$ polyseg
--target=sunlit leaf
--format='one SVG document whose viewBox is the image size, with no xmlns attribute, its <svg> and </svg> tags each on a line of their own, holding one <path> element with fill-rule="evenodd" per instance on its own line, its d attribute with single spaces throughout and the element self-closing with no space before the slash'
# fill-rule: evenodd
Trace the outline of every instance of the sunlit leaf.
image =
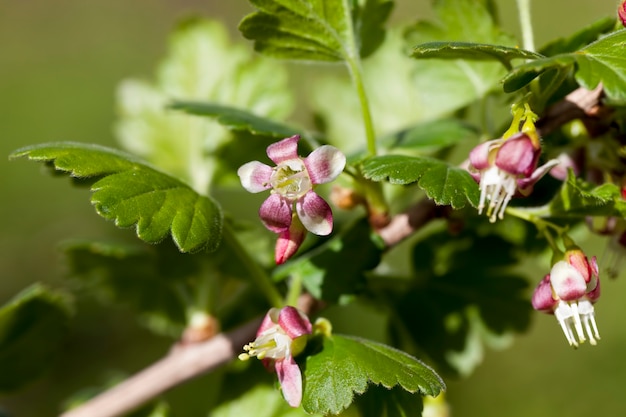
<svg viewBox="0 0 626 417">
<path fill-rule="evenodd" d="M 551 69 L 562 71 L 574 70 L 576 81 L 582 86 L 588 89 L 593 89 L 601 82 L 608 98 L 617 102 L 626 102 L 626 60 L 623 53 L 626 46 L 626 30 L 621 30 L 610 34 L 574 52 L 555 55 L 555 56 L 536 60 L 519 66 L 506 76 L 504 80 L 504 88 L 506 92 L 515 91 L 525 86 L 536 77 Z"/>
<path fill-rule="evenodd" d="M 158 243 L 170 234 L 179 249 L 184 252 L 191 252 L 203 249 L 215 250 L 221 241 L 222 214 L 219 206 L 213 199 L 199 194 L 182 182 L 155 169 L 122 152 L 99 146 L 64 142 L 62 143 L 43 144 L 19 149 L 12 154 L 12 158 L 25 157 L 31 160 L 52 164 L 57 171 L 64 172 L 75 178 L 91 180 L 92 202 L 98 214 L 109 220 L 113 220 L 118 227 L 135 227 L 137 236 L 148 243 Z"/>
<path fill-rule="evenodd" d="M 390 389 L 396 385 L 409 392 L 425 395 L 436 395 L 446 388 L 444 382 L 432 369 L 417 359 L 403 352 L 380 343 L 349 336 L 333 335 L 322 339 L 321 350 L 307 357 L 304 372 L 304 393 L 302 405 L 308 413 L 337 414 L 351 404 L 355 394 L 361 394 L 367 390 L 369 384 L 378 384 Z"/>
<path fill-rule="evenodd" d="M 8 391 L 16 389 L 35 378 L 51 366 L 54 359 L 63 346 L 63 341 L 68 331 L 68 324 L 70 313 L 68 300 L 64 295 L 50 290 L 39 284 L 35 284 L 22 291 L 0 309 L 0 375 L 0 391 Z"/>
<path fill-rule="evenodd" d="M 465 170 L 451 166 L 446 162 L 430 157 L 398 155 L 384 155 L 365 159 L 362 164 L 362 172 L 365 177 L 374 181 L 387 181 L 393 184 L 399 184 L 403 185 L 415 183 L 426 192 L 427 196 L 439 205 L 450 205 L 456 209 L 464 208 L 467 202 L 476 207 L 478 203 L 479 194 L 477 184 Z"/>
</svg>

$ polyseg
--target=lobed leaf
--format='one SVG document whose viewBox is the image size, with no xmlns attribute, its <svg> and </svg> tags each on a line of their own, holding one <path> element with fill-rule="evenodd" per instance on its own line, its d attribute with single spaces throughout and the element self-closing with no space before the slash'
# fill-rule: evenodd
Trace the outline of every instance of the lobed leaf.
<svg viewBox="0 0 626 417">
<path fill-rule="evenodd" d="M 340 335 L 333 335 L 329 337 L 323 337 L 321 351 L 307 357 L 303 375 L 304 386 L 303 407 L 308 413 L 337 414 L 352 403 L 354 394 L 363 394 L 370 383 L 390 388 L 398 386 L 409 392 L 435 396 L 445 389 L 445 384 L 435 371 L 417 359 L 404 352 L 383 344 L 355 337 Z"/>
<path fill-rule="evenodd" d="M 557 54 L 573 52 L 585 46 L 598 39 L 598 37 L 605 33 L 612 31 L 615 27 L 615 18 L 611 17 L 605 17 L 579 30 L 566 38 L 559 38 L 552 41 L 542 47 L 539 51 L 543 56 L 552 56 Z"/>
<path fill-rule="evenodd" d="M 64 172 L 75 178 L 95 180 L 91 185 L 92 196 L 91 200 L 99 215 L 109 220 L 113 220 L 118 227 L 135 227 L 137 236 L 148 243 L 158 243 L 170 234 L 177 247 L 183 252 L 194 252 L 202 249 L 215 250 L 221 241 L 222 215 L 220 206 L 210 197 L 200 195 L 186 184 L 143 163 L 131 156 L 110 148 L 69 142 L 36 145 L 20 149 L 11 154 L 11 158 L 26 157 L 31 160 L 49 163 L 58 171 Z"/>
<path fill-rule="evenodd" d="M 531 51 L 499 45 L 465 42 L 429 42 L 417 46 L 414 48 L 411 56 L 418 59 L 432 58 L 443 59 L 459 59 L 483 61 L 500 61 L 505 67 L 509 68 L 513 59 L 536 59 L 543 58 L 544 56 Z"/>
<path fill-rule="evenodd" d="M 626 29 L 612 33 L 574 52 L 560 54 L 550 57 L 540 59 L 518 66 L 504 78 L 504 92 L 513 92 L 525 86 L 535 78 L 549 70 L 565 71 L 574 70 L 577 82 L 582 86 L 588 89 L 593 89 L 601 82 L 608 98 L 617 102 L 626 102 L 626 60 L 623 53 L 626 43 Z"/>
<path fill-rule="evenodd" d="M 0 309 L 0 376 L 0 391 L 10 391 L 18 388 L 37 377 L 51 365 L 55 357 L 60 351 L 63 345 L 63 341 L 67 333 L 70 312 L 68 300 L 61 294 L 50 290 L 39 284 L 35 284 L 22 291 Z"/>
<path fill-rule="evenodd" d="M 446 162 L 433 158 L 421 156 L 389 155 L 383 155 L 369 158 L 362 162 L 362 172 L 365 177 L 374 181 L 387 181 L 393 184 L 399 184 L 403 185 L 415 183 L 426 192 L 427 196 L 439 205 L 450 205 L 455 209 L 462 209 L 468 201 L 472 206 L 477 207 L 479 197 L 478 186 L 466 170 L 450 166 Z"/>
<path fill-rule="evenodd" d="M 575 217 L 598 216 L 615 216 L 622 217 L 626 216 L 626 203 L 622 200 L 620 187 L 611 183 L 605 183 L 599 186 L 594 186 L 576 177 L 572 171 L 569 171 L 567 180 L 563 184 L 560 191 L 550 203 L 550 215 L 556 217 Z"/>
<path fill-rule="evenodd" d="M 365 4 L 361 7 L 355 1 L 355 12 L 354 10 L 357 31 L 360 41 L 360 57 L 366 58 L 376 51 L 383 42 L 386 34 L 384 26 L 393 8 L 394 3 L 390 0 L 365 0 Z"/>
</svg>

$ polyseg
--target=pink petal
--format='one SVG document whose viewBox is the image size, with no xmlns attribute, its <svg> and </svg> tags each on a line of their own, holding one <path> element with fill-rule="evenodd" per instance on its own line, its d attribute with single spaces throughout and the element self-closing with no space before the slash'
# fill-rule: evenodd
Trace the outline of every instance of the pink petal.
<svg viewBox="0 0 626 417">
<path fill-rule="evenodd" d="M 470 151 L 469 158 L 471 166 L 475 169 L 481 171 L 488 168 L 493 164 L 489 157 L 492 150 L 498 147 L 502 142 L 501 138 L 500 139 L 492 140 L 479 144 Z"/>
<path fill-rule="evenodd" d="M 505 141 L 497 152 L 495 164 L 501 169 L 508 173 L 515 175 L 522 175 L 525 177 L 529 177 L 535 169 L 540 155 L 540 149 L 535 148 L 530 138 L 525 134 L 520 134 Z"/>
<path fill-rule="evenodd" d="M 585 280 L 578 270 L 565 261 L 559 261 L 553 265 L 550 275 L 550 282 L 555 293 L 558 298 L 564 301 L 573 301 L 579 299 L 585 295 L 587 287 Z"/>
<path fill-rule="evenodd" d="M 591 267 L 586 257 L 582 251 L 578 249 L 574 250 L 570 250 L 566 252 L 567 262 L 575 268 L 584 278 L 586 283 L 590 281 L 592 274 Z"/>
<path fill-rule="evenodd" d="M 238 169 L 237 173 L 240 179 L 242 185 L 248 192 L 257 193 L 271 188 L 269 182 L 272 172 L 272 168 L 267 165 L 257 161 L 253 161 L 245 164 Z"/>
<path fill-rule="evenodd" d="M 547 312 L 553 312 L 558 302 L 558 301 L 553 298 L 551 285 L 550 284 L 550 276 L 548 273 L 544 278 L 538 285 L 534 291 L 532 297 L 532 307 L 536 310 Z"/>
<path fill-rule="evenodd" d="M 258 337 L 262 333 L 277 324 L 277 320 L 279 312 L 279 309 L 275 308 L 271 308 L 265 316 L 258 330 L 256 336 Z"/>
<path fill-rule="evenodd" d="M 280 233 L 275 246 L 275 261 L 277 265 L 282 264 L 295 254 L 304 240 L 306 235 L 306 230 L 297 217 L 292 220 L 290 228 L 286 231 Z"/>
<path fill-rule="evenodd" d="M 274 163 L 278 164 L 286 160 L 298 158 L 297 149 L 297 144 L 300 138 L 299 134 L 294 136 L 284 139 L 278 142 L 272 144 L 268 146 L 267 151 L 267 155 Z"/>
<path fill-rule="evenodd" d="M 290 306 L 286 306 L 279 311 L 278 324 L 292 340 L 306 334 L 311 334 L 312 330 L 312 326 L 310 321 L 307 316 L 294 307 Z"/>
<path fill-rule="evenodd" d="M 600 282 L 599 277 L 596 281 L 596 285 L 595 288 L 587 293 L 586 296 L 593 304 L 597 301 L 601 294 L 600 287 Z"/>
<path fill-rule="evenodd" d="M 292 204 L 277 194 L 271 194 L 262 204 L 259 210 L 259 214 L 263 223 L 267 229 L 275 233 L 281 233 L 288 230 L 292 221 Z"/>
<path fill-rule="evenodd" d="M 552 159 L 540 167 L 536 169 L 533 172 L 530 177 L 526 178 L 518 179 L 517 182 L 518 189 L 521 195 L 528 196 L 532 191 L 535 184 L 547 173 L 555 166 L 559 164 L 559 161 L 556 159 Z"/>
<path fill-rule="evenodd" d="M 304 159 L 304 163 L 307 169 L 310 178 L 313 184 L 320 184 L 329 182 L 335 179 L 344 169 L 346 162 L 346 156 L 338 149 L 329 145 L 325 145 L 316 149 L 308 155 L 308 157 Z"/>
<path fill-rule="evenodd" d="M 310 191 L 296 202 L 296 210 L 299 218 L 306 229 L 317 235 L 324 236 L 332 233 L 333 223 L 332 210 L 325 200 L 323 199 L 313 191 Z"/>
<path fill-rule="evenodd" d="M 275 367 L 284 397 L 290 406 L 297 407 L 300 405 L 302 398 L 302 377 L 300 369 L 294 359 L 291 356 L 284 359 L 275 361 Z"/>
</svg>

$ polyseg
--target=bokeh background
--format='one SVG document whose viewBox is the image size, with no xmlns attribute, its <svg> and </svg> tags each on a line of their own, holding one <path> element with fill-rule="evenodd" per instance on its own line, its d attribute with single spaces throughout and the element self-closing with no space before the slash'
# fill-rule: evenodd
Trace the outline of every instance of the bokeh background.
<svg viewBox="0 0 626 417">
<path fill-rule="evenodd" d="M 179 19 L 192 14 L 218 18 L 226 23 L 235 39 L 237 22 L 251 8 L 245 0 L 218 1 L 214 0 L 0 0 L 0 304 L 34 281 L 62 286 L 64 271 L 57 243 L 68 238 L 97 238 L 124 234 L 94 214 L 86 190 L 70 187 L 67 179 L 55 179 L 43 174 L 39 165 L 20 161 L 8 162 L 7 155 L 18 147 L 47 141 L 68 140 L 116 146 L 112 128 L 115 118 L 115 88 L 123 78 L 151 78 L 156 64 L 165 54 L 167 34 Z M 625 273 L 618 280 L 603 282 L 603 296 L 596 309 L 602 340 L 597 347 L 569 348 L 554 319 L 537 313 L 529 333 L 517 336 L 514 344 L 504 351 L 486 351 L 484 363 L 466 380 L 450 381 L 447 395 L 454 416 L 510 417 L 523 416 L 618 416 L 626 414 L 626 363 L 621 356 L 626 349 L 624 326 L 626 307 L 622 297 L 626 292 Z M 77 304 L 78 310 L 64 354 L 45 376 L 18 392 L 0 396 L 0 407 L 13 416 L 48 416 L 57 414 L 60 401 L 84 386 L 101 384 L 108 376 L 101 375 L 104 368 L 132 374 L 166 353 L 171 341 L 152 336 L 128 319 L 129 313 L 123 307 L 107 309 L 95 307 L 90 299 Z M 532 2 L 537 46 L 557 36 L 564 36 L 597 19 L 615 14 L 617 0 L 551 0 Z M 398 0 L 392 19 L 396 22 L 407 22 L 430 15 L 429 1 Z M 514 0 L 499 0 L 501 19 L 509 33 L 519 34 Z M 171 394 L 173 401 L 183 402 L 191 395 L 210 395 L 210 377 L 191 382 L 192 388 Z M 587 252 L 602 257 L 605 242 L 593 240 L 584 245 Z M 187 416 L 200 415 L 198 410 L 189 409 Z"/>
</svg>

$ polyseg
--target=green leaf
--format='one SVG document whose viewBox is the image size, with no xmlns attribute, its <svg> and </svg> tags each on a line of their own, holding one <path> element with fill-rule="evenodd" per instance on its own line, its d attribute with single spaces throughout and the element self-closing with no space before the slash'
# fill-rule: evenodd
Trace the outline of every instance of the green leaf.
<svg viewBox="0 0 626 417">
<path fill-rule="evenodd" d="M 54 359 L 63 347 L 63 342 L 67 333 L 70 310 L 68 301 L 63 294 L 51 291 L 38 283 L 22 291 L 0 309 L 0 376 L 0 391 L 8 391 L 16 389 L 37 377 L 51 365 Z"/>
<path fill-rule="evenodd" d="M 588 89 L 593 89 L 601 82 L 608 98 L 619 103 L 626 102 L 626 60 L 623 54 L 626 43 L 626 29 L 612 33 L 589 45 L 575 52 L 555 55 L 555 56 L 536 60 L 517 67 L 504 78 L 504 92 L 513 92 L 525 86 L 536 77 L 549 70 L 567 71 L 574 68 L 576 81 L 582 86 Z"/>
<path fill-rule="evenodd" d="M 189 184 L 200 193 L 207 193 L 215 177 L 223 167 L 215 153 L 231 142 L 234 134 L 213 119 L 192 117 L 181 112 L 168 111 L 167 106 L 172 100 L 217 103 L 224 106 L 243 109 L 259 117 L 280 120 L 288 116 L 293 107 L 293 96 L 287 87 L 288 73 L 281 63 L 269 60 L 252 52 L 245 42 L 231 42 L 226 28 L 221 22 L 195 18 L 182 21 L 169 37 L 167 54 L 158 65 L 154 80 L 146 81 L 131 79 L 120 83 L 117 94 L 118 120 L 115 127 L 115 133 L 122 147 Z M 244 153 L 247 148 L 239 146 L 236 153 Z"/>
<path fill-rule="evenodd" d="M 367 221 L 363 219 L 347 230 L 329 240 L 322 245 L 290 262 L 282 267 L 277 268 L 273 278 L 279 280 L 291 276 L 298 275 L 302 277 L 305 287 L 315 298 L 322 299 L 328 302 L 337 302 L 341 295 L 356 293 L 363 285 L 365 277 L 364 272 L 376 267 L 379 263 L 383 247 L 379 237 L 372 232 Z M 349 258 L 351 262 L 344 262 Z"/>
<path fill-rule="evenodd" d="M 566 38 L 559 38 L 552 41 L 542 47 L 539 51 L 543 56 L 551 56 L 562 53 L 573 52 L 583 47 L 596 40 L 602 34 L 612 31 L 615 27 L 615 17 L 605 17 L 585 27 Z"/>
<path fill-rule="evenodd" d="M 366 0 L 364 7 L 359 7 L 359 3 L 346 0 L 250 0 L 251 4 L 259 10 L 247 16 L 241 21 L 239 28 L 245 38 L 255 41 L 255 50 L 273 57 L 288 59 L 323 61 L 352 61 L 360 54 L 369 55 L 381 44 L 384 37 L 383 25 L 391 10 L 392 2 L 387 0 Z M 356 47 L 360 44 L 360 52 Z"/>
<path fill-rule="evenodd" d="M 240 417 L 244 416 L 265 417 L 306 417 L 311 415 L 306 413 L 300 408 L 291 408 L 286 402 L 278 389 L 262 384 L 258 384 L 239 397 L 222 404 L 210 413 L 211 417 Z"/>
<path fill-rule="evenodd" d="M 363 417 L 422 417 L 423 402 L 420 395 L 410 393 L 397 386 L 390 389 L 377 385 L 371 385 L 365 393 L 357 398 L 355 402 Z"/>
<path fill-rule="evenodd" d="M 570 170 L 567 179 L 563 184 L 560 191 L 550 204 L 550 217 L 575 217 L 598 216 L 613 216 L 622 217 L 626 216 L 626 203 L 622 200 L 620 187 L 611 183 L 605 183 L 599 186 L 594 186 L 576 177 Z"/>
<path fill-rule="evenodd" d="M 356 2 L 357 7 L 354 13 L 356 18 L 358 33 L 360 40 L 360 54 L 362 58 L 366 58 L 376 51 L 383 42 L 386 34 L 384 26 L 393 8 L 393 1 L 389 0 L 365 0 L 365 4 L 361 7 L 358 7 L 361 2 Z"/>
<path fill-rule="evenodd" d="M 77 241 L 64 243 L 62 248 L 66 256 L 70 276 L 78 280 L 91 292 L 100 295 L 107 303 L 129 305 L 140 314 L 141 320 L 157 333 L 178 337 L 187 324 L 186 304 L 177 291 L 184 286 L 185 281 L 198 272 L 199 266 L 192 264 L 193 256 L 181 254 L 170 245 L 142 247 L 100 242 L 85 242 Z"/>
<path fill-rule="evenodd" d="M 511 271 L 512 267 L 519 267 L 520 260 L 516 253 L 517 246 L 497 235 L 481 233 L 467 229 L 453 237 L 448 230 L 431 233 L 413 247 L 413 272 L 411 280 L 396 288 L 383 289 L 374 287 L 370 291 L 374 294 L 387 294 L 383 296 L 396 310 L 391 324 L 396 344 L 405 342 L 404 337 L 410 337 L 410 342 L 436 362 L 439 369 L 468 376 L 484 357 L 483 343 L 495 348 L 506 346 L 510 341 L 511 332 L 523 332 L 529 325 L 532 310 L 526 294 L 528 285 L 527 280 Z M 488 262 L 484 260 L 488 253 Z"/>
<path fill-rule="evenodd" d="M 467 171 L 449 165 L 445 162 L 434 158 L 419 156 L 419 157 L 400 155 L 385 155 L 368 158 L 362 164 L 362 172 L 365 177 L 374 181 L 387 181 L 393 184 L 399 184 L 403 185 L 415 183 L 426 192 L 427 196 L 439 205 L 450 205 L 455 209 L 462 209 L 468 201 L 472 206 L 477 207 L 479 197 L 478 186 Z"/>
<path fill-rule="evenodd" d="M 302 133 L 302 130 L 258 116 L 250 112 L 240 109 L 209 102 L 174 101 L 169 107 L 175 110 L 181 110 L 189 114 L 214 117 L 220 124 L 227 127 L 232 130 L 249 132 L 255 135 L 269 136 L 275 138 L 283 138 Z"/>
<path fill-rule="evenodd" d="M 418 124 L 395 134 L 384 138 L 379 141 L 386 149 L 394 150 L 398 149 L 415 150 L 419 151 L 437 149 L 450 146 L 461 143 L 465 141 L 476 139 L 478 134 L 477 130 L 468 124 L 457 119 L 439 119 Z"/>
<path fill-rule="evenodd" d="M 44 144 L 19 149 L 12 154 L 10 158 L 25 157 L 31 160 L 49 163 L 57 170 L 69 174 L 74 178 L 96 180 L 91 185 L 92 196 L 91 200 L 99 214 L 106 219 L 115 221 L 116 226 L 125 228 L 135 226 L 138 238 L 150 243 L 158 243 L 170 233 L 176 245 L 183 252 L 194 252 L 205 248 L 211 251 L 217 248 L 221 240 L 222 216 L 220 207 L 213 199 L 199 194 L 182 182 L 142 163 L 130 156 L 116 150 L 99 146 L 67 142 Z"/>
<path fill-rule="evenodd" d="M 430 42 L 416 46 L 413 50 L 412 57 L 419 59 L 431 58 L 444 59 L 458 59 L 484 61 L 496 60 L 500 62 L 506 67 L 510 67 L 512 59 L 536 59 L 543 58 L 544 56 L 533 52 L 513 47 L 508 47 L 500 45 L 485 44 L 465 42 Z"/>
<path fill-rule="evenodd" d="M 417 359 L 401 351 L 379 343 L 354 337 L 339 335 L 333 335 L 329 337 L 323 337 L 321 351 L 307 357 L 303 374 L 304 390 L 302 406 L 308 413 L 337 414 L 350 405 L 354 398 L 354 394 L 361 394 L 365 392 L 369 384 L 378 384 L 390 389 L 397 385 L 409 392 L 435 396 L 445 389 L 445 383 L 432 369 Z"/>
</svg>

